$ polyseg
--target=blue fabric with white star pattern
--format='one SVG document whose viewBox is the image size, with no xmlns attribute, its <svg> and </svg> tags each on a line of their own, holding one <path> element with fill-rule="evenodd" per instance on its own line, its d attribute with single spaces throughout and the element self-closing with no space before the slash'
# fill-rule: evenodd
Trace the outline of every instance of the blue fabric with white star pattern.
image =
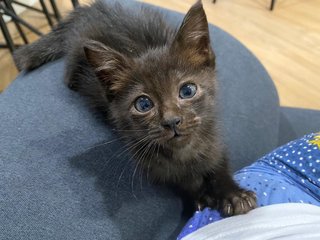
<svg viewBox="0 0 320 240">
<path fill-rule="evenodd" d="M 283 146 L 278 148 L 260 159 L 251 165 L 235 173 L 234 178 L 239 185 L 244 188 L 256 192 L 258 206 L 264 206 L 273 204 L 295 202 L 293 203 L 305 203 L 320 206 L 320 133 L 305 135 L 303 138 L 291 142 Z M 207 208 L 201 211 L 197 211 L 194 215 L 188 222 L 180 234 L 177 239 L 181 239 L 187 235 L 208 224 L 223 219 L 217 211 Z"/>
</svg>

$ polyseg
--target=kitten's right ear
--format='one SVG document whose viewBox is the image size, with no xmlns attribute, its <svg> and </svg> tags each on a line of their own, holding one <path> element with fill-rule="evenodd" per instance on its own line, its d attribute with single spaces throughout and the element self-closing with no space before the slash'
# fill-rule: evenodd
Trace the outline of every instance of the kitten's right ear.
<svg viewBox="0 0 320 240">
<path fill-rule="evenodd" d="M 132 65 L 131 61 L 123 55 L 115 50 L 106 46 L 100 42 L 92 40 L 88 40 L 84 45 L 84 50 L 86 58 L 89 63 L 93 68 L 101 84 L 105 89 L 109 95 L 113 95 L 120 91 L 126 85 L 127 81 L 127 74 Z"/>
<path fill-rule="evenodd" d="M 176 35 L 172 45 L 172 50 L 178 53 L 186 59 L 197 65 L 215 65 L 215 57 L 210 44 L 210 36 L 209 32 L 207 19 L 201 0 L 198 0 L 190 9 L 184 18 L 182 23 Z"/>
</svg>

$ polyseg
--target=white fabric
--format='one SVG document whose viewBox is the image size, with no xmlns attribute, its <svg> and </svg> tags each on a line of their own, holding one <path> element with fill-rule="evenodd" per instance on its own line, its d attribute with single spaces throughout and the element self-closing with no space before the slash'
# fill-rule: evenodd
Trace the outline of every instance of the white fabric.
<svg viewBox="0 0 320 240">
<path fill-rule="evenodd" d="M 279 204 L 262 207 L 251 211 L 247 214 L 228 218 L 222 220 L 208 225 L 183 238 L 183 240 L 269 240 L 273 239 L 286 240 L 320 240 L 320 207 L 308 204 L 292 203 L 286 203 L 284 204 Z"/>
</svg>

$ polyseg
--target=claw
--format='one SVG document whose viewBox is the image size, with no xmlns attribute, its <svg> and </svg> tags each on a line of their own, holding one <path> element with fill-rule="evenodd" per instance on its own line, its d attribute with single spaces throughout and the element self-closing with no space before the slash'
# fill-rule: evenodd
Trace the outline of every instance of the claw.
<svg viewBox="0 0 320 240">
<path fill-rule="evenodd" d="M 216 207 L 220 206 L 220 201 L 218 200 L 216 200 Z"/>
<path fill-rule="evenodd" d="M 202 209 L 201 204 L 199 202 L 197 205 L 198 211 L 201 211 Z"/>
<path fill-rule="evenodd" d="M 244 205 L 243 201 L 240 202 L 242 210 L 244 210 Z"/>
<path fill-rule="evenodd" d="M 253 208 L 252 204 L 251 204 L 250 200 L 246 199 L 247 202 L 250 208 Z"/>
<path fill-rule="evenodd" d="M 227 211 L 228 215 L 230 215 L 231 211 L 231 204 L 228 204 Z"/>
</svg>

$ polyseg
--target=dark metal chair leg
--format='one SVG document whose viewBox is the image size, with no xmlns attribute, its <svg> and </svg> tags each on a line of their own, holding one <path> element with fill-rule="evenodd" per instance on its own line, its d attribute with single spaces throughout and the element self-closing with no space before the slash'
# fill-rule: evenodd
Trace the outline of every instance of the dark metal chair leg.
<svg viewBox="0 0 320 240">
<path fill-rule="evenodd" d="M 45 15 L 50 26 L 53 27 L 54 24 L 53 23 L 48 10 L 46 5 L 44 1 L 45 0 L 39 0 L 40 3 L 42 8 L 43 12 Z"/>
<path fill-rule="evenodd" d="M 6 42 L 7 46 L 12 53 L 15 49 L 14 43 L 12 39 L 9 31 L 3 18 L 2 10 L 0 7 L 0 27 Z"/>
<path fill-rule="evenodd" d="M 79 4 L 78 0 L 71 0 L 74 8 L 78 6 Z"/>
<path fill-rule="evenodd" d="M 276 0 L 271 0 L 270 10 L 271 12 L 274 8 L 274 7 Z"/>
<path fill-rule="evenodd" d="M 43 14 L 43 11 L 42 10 L 28 5 L 15 0 L 10 0 L 11 3 L 22 6 L 26 8 L 40 13 Z"/>
<path fill-rule="evenodd" d="M 28 42 L 28 40 L 19 23 L 20 22 L 14 21 L 13 21 L 19 33 L 25 44 L 29 43 Z M 4 1 L 6 6 L 12 13 L 16 15 L 15 11 L 11 4 L 11 1 L 7 0 Z"/>
<path fill-rule="evenodd" d="M 57 20 L 60 21 L 61 19 L 61 15 L 57 7 L 55 0 L 50 0 L 51 5 L 54 12 L 54 14 Z"/>
<path fill-rule="evenodd" d="M 43 34 L 31 25 L 21 18 L 15 14 L 13 13 L 8 9 L 1 4 L 0 5 L 0 10 L 2 9 L 4 15 L 6 15 L 10 16 L 13 20 L 18 22 L 22 25 L 23 25 L 29 29 L 36 34 L 40 36 L 44 35 Z"/>
<path fill-rule="evenodd" d="M 0 49 L 8 49 L 8 45 L 6 44 L 0 43 Z M 19 44 L 14 44 L 14 47 L 15 49 L 23 45 Z"/>
</svg>

